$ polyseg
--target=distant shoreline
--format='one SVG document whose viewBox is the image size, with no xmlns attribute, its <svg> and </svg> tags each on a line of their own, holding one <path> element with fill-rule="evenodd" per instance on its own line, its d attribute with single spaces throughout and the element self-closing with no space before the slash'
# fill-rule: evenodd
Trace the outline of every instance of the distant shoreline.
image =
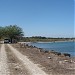
<svg viewBox="0 0 75 75">
<path fill-rule="evenodd" d="M 35 41 L 25 42 L 17 42 L 20 43 L 27 43 L 25 44 L 34 43 L 52 43 L 63 42 L 75 42 L 75 40 L 65 40 L 63 41 L 48 41 L 50 42 L 44 41 L 39 41 L 33 42 Z"/>
<path fill-rule="evenodd" d="M 41 41 L 31 42 L 27 42 L 30 43 L 51 43 L 62 42 L 75 42 L 74 40 L 67 40 L 63 41 L 53 41 L 45 42 L 47 41 L 43 42 L 45 41 Z"/>
</svg>

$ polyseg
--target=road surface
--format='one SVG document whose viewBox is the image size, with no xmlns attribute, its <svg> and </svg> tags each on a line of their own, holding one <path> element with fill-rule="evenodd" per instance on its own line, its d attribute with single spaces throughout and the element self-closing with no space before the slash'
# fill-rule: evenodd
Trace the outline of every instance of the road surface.
<svg viewBox="0 0 75 75">
<path fill-rule="evenodd" d="M 28 57 L 22 54 L 17 50 L 9 44 L 5 45 L 6 44 L 2 44 L 0 50 L 0 75 L 49 75 L 47 74 L 39 67 L 38 66 L 38 65 L 33 63 L 30 59 L 26 58 Z"/>
</svg>

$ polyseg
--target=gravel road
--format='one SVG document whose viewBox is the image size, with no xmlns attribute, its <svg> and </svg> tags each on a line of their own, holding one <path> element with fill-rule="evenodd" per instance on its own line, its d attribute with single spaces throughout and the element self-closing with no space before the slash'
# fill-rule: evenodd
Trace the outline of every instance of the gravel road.
<svg viewBox="0 0 75 75">
<path fill-rule="evenodd" d="M 53 58 L 51 59 L 46 58 L 50 55 L 52 56 L 52 54 L 49 54 L 49 55 L 45 53 L 41 53 L 43 52 L 39 53 L 39 50 L 38 52 L 37 47 L 36 49 L 27 47 L 28 48 L 23 48 L 17 47 L 20 45 L 10 44 L 0 44 L 0 75 L 75 75 L 75 66 L 74 68 L 75 64 L 75 59 L 72 59 L 68 58 L 62 59 L 65 57 L 61 57 L 61 61 L 68 60 L 68 62 L 62 62 L 64 63 L 59 62 L 60 58 L 60 57 L 57 56 L 56 58 L 59 58 L 59 60 L 55 60 L 55 56 L 53 54 Z M 71 60 L 73 61 L 70 61 Z"/>
<path fill-rule="evenodd" d="M 38 65 L 33 63 L 32 61 L 27 58 L 28 57 L 22 54 L 13 47 L 11 45 L 7 44 L 5 45 L 6 44 L 1 44 L 0 47 L 1 47 L 0 50 L 0 75 L 49 75 L 45 73 L 42 69 L 38 67 Z M 8 48 L 7 46 L 8 45 Z"/>
<path fill-rule="evenodd" d="M 7 57 L 4 44 L 1 45 L 0 56 L 0 75 L 10 75 L 10 73 L 7 61 Z"/>
<path fill-rule="evenodd" d="M 23 63 L 28 71 L 29 71 L 30 75 L 49 75 L 47 74 L 40 68 L 39 68 L 37 64 L 35 64 L 27 58 L 28 57 L 22 54 L 10 45 L 8 43 L 8 46 L 10 49 L 21 62 L 22 63 Z"/>
</svg>

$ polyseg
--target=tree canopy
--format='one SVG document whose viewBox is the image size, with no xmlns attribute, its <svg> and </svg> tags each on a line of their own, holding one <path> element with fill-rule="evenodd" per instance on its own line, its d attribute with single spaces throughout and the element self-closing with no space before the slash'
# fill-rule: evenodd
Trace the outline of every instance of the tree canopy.
<svg viewBox="0 0 75 75">
<path fill-rule="evenodd" d="M 0 27 L 0 40 L 2 38 L 4 34 L 3 35 L 4 31 L 3 33 L 4 30 L 3 27 Z"/>
<path fill-rule="evenodd" d="M 22 29 L 23 28 L 21 28 L 16 25 L 8 25 L 10 26 L 0 27 L 0 38 L 10 38 L 12 40 L 13 39 L 17 39 L 18 40 L 24 35 Z"/>
</svg>

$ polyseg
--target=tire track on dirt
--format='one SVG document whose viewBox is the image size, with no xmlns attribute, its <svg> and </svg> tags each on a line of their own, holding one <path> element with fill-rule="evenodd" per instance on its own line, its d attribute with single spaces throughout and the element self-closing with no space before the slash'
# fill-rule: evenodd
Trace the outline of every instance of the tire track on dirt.
<svg viewBox="0 0 75 75">
<path fill-rule="evenodd" d="M 35 64 L 26 57 L 28 56 L 25 56 L 18 51 L 10 45 L 8 43 L 8 46 L 10 49 L 16 56 L 25 66 L 29 72 L 30 74 L 31 75 L 49 75 L 47 74 L 40 68 Z M 52 74 L 51 73 L 51 75 L 52 75 Z"/>
<path fill-rule="evenodd" d="M 18 59 L 14 54 L 7 46 L 7 44 L 5 47 L 8 59 L 8 62 L 10 71 L 10 75 L 29 75 L 28 72 L 24 66 Z"/>
<path fill-rule="evenodd" d="M 3 44 L 1 45 L 0 58 L 0 75 L 10 75 L 10 73 L 7 61 L 7 57 L 5 49 L 5 45 Z"/>
</svg>

